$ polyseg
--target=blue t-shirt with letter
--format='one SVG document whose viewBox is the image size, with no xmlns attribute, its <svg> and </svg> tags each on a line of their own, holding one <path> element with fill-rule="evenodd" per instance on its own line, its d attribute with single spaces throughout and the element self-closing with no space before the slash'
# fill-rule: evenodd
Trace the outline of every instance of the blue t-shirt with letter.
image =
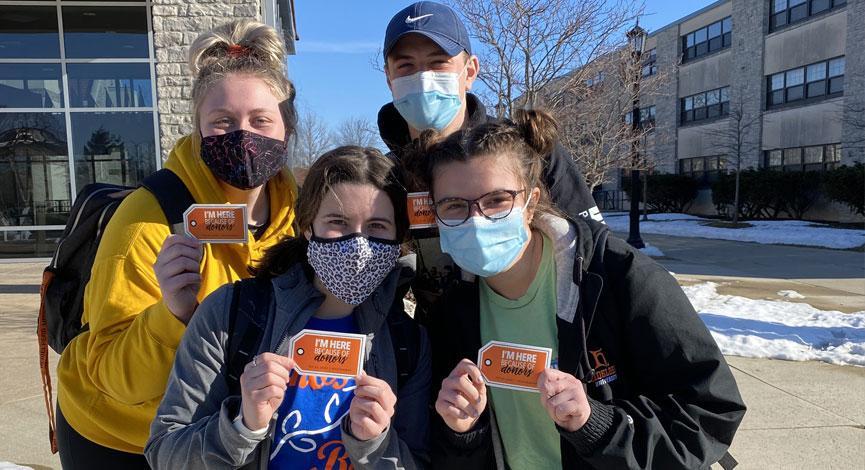
<svg viewBox="0 0 865 470">
<path fill-rule="evenodd" d="M 356 385 L 354 379 L 329 378 L 304 375 L 292 370 L 284 399 L 277 413 L 277 424 L 271 449 L 269 470 L 300 469 L 325 469 L 348 470 L 353 468 L 341 439 L 341 421 L 347 416 Z M 307 329 L 349 333 L 358 333 L 353 314 L 339 319 L 326 320 L 313 317 L 306 325 Z"/>
</svg>

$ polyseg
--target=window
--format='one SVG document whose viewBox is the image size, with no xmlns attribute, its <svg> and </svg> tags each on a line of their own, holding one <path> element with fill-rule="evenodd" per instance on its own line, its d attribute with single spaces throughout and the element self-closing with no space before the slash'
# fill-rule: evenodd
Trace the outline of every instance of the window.
<svg viewBox="0 0 865 470">
<path fill-rule="evenodd" d="M 842 6 L 846 4 L 846 0 L 773 0 L 770 12 L 770 31 L 773 31 L 808 18 Z"/>
<path fill-rule="evenodd" d="M 800 100 L 804 97 L 804 69 L 796 69 L 786 72 L 786 101 L 789 102 Z"/>
<path fill-rule="evenodd" d="M 723 156 L 707 156 L 701 157 L 687 158 L 679 160 L 679 170 L 680 174 L 690 176 L 698 179 L 705 183 L 716 181 L 718 176 L 725 168 Z"/>
<path fill-rule="evenodd" d="M 687 97 L 681 100 L 681 123 L 684 124 L 690 122 L 721 117 L 729 114 L 729 87 L 719 88 Z"/>
<path fill-rule="evenodd" d="M 767 108 L 806 99 L 816 99 L 842 93 L 844 84 L 845 58 L 841 57 L 832 60 L 821 62 L 775 74 L 767 77 Z"/>
<path fill-rule="evenodd" d="M 151 2 L 115 2 L 19 2 L 17 6 L 0 5 L 0 155 L 0 249 L 8 240 L 9 250 L 0 250 L 0 258 L 44 256 L 52 252 L 67 220 L 75 196 L 84 184 L 94 182 L 136 185 L 160 164 L 153 69 L 155 61 L 149 41 L 148 18 L 151 14 Z"/>
<path fill-rule="evenodd" d="M 605 78 L 605 74 L 603 71 L 599 71 L 597 74 L 590 78 L 586 80 L 586 84 L 589 88 L 590 87 L 597 85 L 603 82 Z"/>
<path fill-rule="evenodd" d="M 769 150 L 765 152 L 765 157 L 764 166 L 767 168 L 782 171 L 808 171 L 827 170 L 835 168 L 840 162 L 841 147 L 840 144 L 830 144 L 826 145 L 822 145 Z"/>
<path fill-rule="evenodd" d="M 829 61 L 829 93 L 834 94 L 843 92 L 845 67 L 845 57 L 834 59 Z"/>
<path fill-rule="evenodd" d="M 656 108 L 654 105 L 649 107 L 640 109 L 640 119 L 639 123 L 641 128 L 652 127 L 654 126 L 655 120 Z"/>
<path fill-rule="evenodd" d="M 656 49 L 653 48 L 645 54 L 647 58 L 643 61 L 642 73 L 642 77 L 646 77 L 654 75 L 657 73 L 656 56 Z"/>
<path fill-rule="evenodd" d="M 732 18 L 729 17 L 685 35 L 681 39 L 682 43 L 683 61 L 688 61 L 728 47 L 732 44 Z"/>
<path fill-rule="evenodd" d="M 34 58 L 60 58 L 60 53 L 57 11 L 55 6 L 0 6 L 0 58 L 13 58 L 17 59 Z"/>
</svg>

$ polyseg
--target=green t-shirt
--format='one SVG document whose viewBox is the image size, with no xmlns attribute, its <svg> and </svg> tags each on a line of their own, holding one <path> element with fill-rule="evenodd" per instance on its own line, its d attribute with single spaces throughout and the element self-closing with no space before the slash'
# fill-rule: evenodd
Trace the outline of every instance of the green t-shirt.
<svg viewBox="0 0 865 470">
<path fill-rule="evenodd" d="M 544 236 L 542 260 L 537 273 L 526 294 L 516 300 L 510 300 L 494 292 L 482 278 L 480 285 L 480 327 L 482 344 L 495 340 L 552 348 L 554 358 L 558 357 L 556 334 L 556 281 L 555 264 L 551 240 Z M 538 393 L 489 387 L 488 395 L 494 408 L 500 434 L 503 442 L 508 466 L 513 470 L 547 468 L 561 468 L 561 453 L 559 435 L 554 423 L 541 404 Z"/>
</svg>

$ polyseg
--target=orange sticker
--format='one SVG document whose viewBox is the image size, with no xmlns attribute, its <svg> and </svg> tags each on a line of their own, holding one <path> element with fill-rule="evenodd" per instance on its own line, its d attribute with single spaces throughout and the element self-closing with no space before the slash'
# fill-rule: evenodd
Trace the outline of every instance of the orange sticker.
<svg viewBox="0 0 865 470">
<path fill-rule="evenodd" d="M 187 209 L 184 214 L 184 227 L 186 234 L 206 243 L 246 243 L 248 239 L 247 218 L 246 205 L 218 204 L 194 204 Z"/>
<path fill-rule="evenodd" d="M 537 391 L 538 378 L 543 370 L 550 367 L 552 352 L 551 348 L 538 347 L 498 341 L 491 341 L 479 350 L 478 357 L 478 365 L 487 385 L 524 391 Z"/>
<path fill-rule="evenodd" d="M 410 229 L 418 229 L 436 227 L 436 223 L 433 202 L 430 196 L 429 192 L 414 192 L 407 195 L 407 206 Z"/>
<path fill-rule="evenodd" d="M 300 373 L 307 375 L 347 378 L 352 378 L 360 374 L 363 369 L 363 362 L 365 357 L 366 335 L 333 332 L 305 329 L 300 332 L 290 340 L 289 349 L 290 357 L 295 361 L 295 369 Z"/>
</svg>

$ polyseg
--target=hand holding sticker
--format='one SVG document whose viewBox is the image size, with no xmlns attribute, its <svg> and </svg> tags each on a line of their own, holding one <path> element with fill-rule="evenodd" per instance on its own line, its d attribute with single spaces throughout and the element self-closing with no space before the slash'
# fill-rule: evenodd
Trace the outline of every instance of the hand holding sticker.
<svg viewBox="0 0 865 470">
<path fill-rule="evenodd" d="M 192 204 L 184 214 L 184 229 L 187 235 L 206 243 L 247 243 L 248 239 L 247 216 L 247 205 L 219 204 Z"/>
<path fill-rule="evenodd" d="M 366 336 L 359 334 L 339 333 L 306 329 L 301 331 L 290 340 L 289 347 L 289 355 L 294 361 L 296 370 L 300 373 L 310 375 L 345 378 L 353 378 L 361 374 L 363 370 L 363 361 L 365 357 Z"/>
<path fill-rule="evenodd" d="M 491 341 L 479 350 L 478 359 L 480 370 L 488 385 L 519 390 L 537 392 L 537 383 L 541 373 L 550 367 L 552 352 L 551 348 L 538 347 L 498 341 Z"/>
</svg>

